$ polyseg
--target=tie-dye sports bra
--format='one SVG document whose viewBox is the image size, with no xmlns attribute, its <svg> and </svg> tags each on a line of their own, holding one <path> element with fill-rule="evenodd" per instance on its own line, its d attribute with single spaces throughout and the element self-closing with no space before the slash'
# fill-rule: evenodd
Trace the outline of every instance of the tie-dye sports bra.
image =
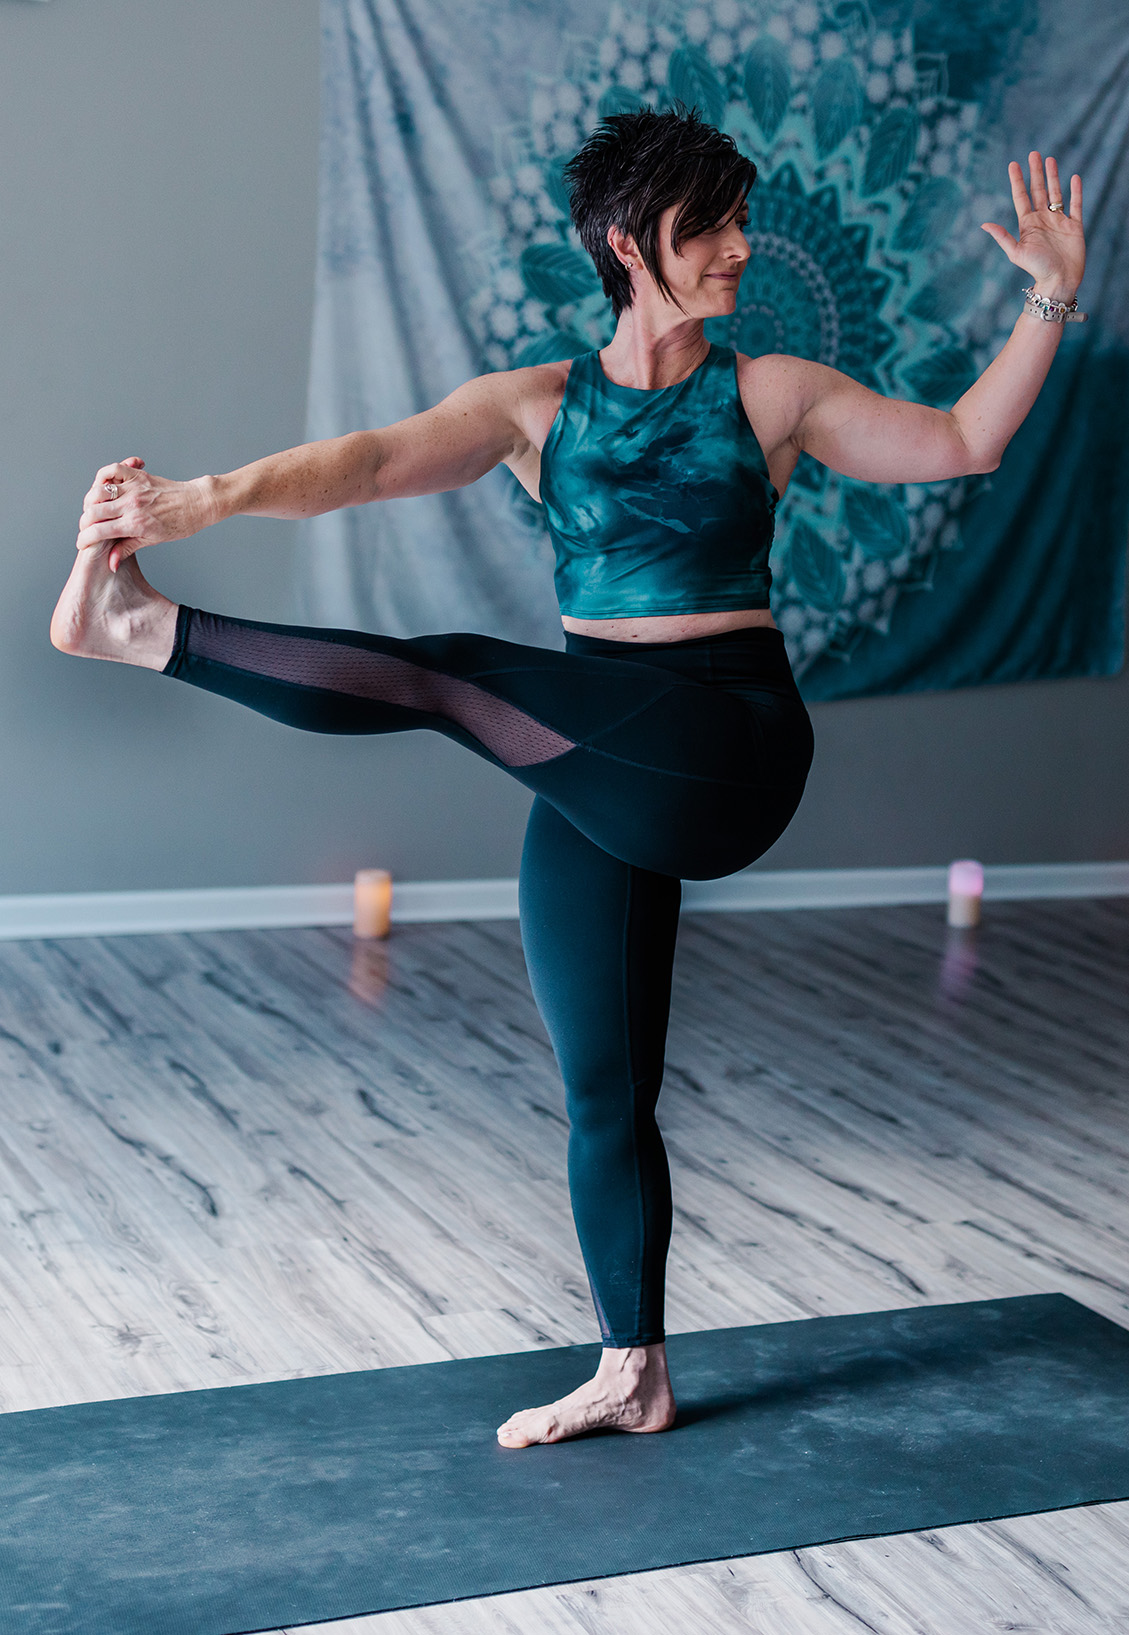
<svg viewBox="0 0 1129 1635">
<path fill-rule="evenodd" d="M 765 458 L 741 404 L 733 349 L 712 344 L 705 361 L 683 380 L 665 389 L 634 389 L 608 380 L 595 350 L 573 359 L 561 404 L 541 454 L 540 492 L 556 557 L 555 581 L 561 613 L 591 619 L 768 607 L 771 578 L 768 562 L 778 496 L 770 481 Z"/>
</svg>

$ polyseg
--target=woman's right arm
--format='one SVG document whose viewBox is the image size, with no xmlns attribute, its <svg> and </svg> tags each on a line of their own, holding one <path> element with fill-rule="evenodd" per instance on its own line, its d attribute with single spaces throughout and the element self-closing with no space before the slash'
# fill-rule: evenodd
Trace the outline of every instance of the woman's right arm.
<svg viewBox="0 0 1129 1635">
<path fill-rule="evenodd" d="M 380 499 L 443 492 L 469 484 L 501 462 L 519 459 L 530 441 L 524 429 L 530 383 L 518 379 L 541 371 L 521 370 L 478 377 L 464 384 L 433 408 L 384 428 L 303 445 L 264 458 L 230 473 L 178 482 L 148 473 L 139 460 L 126 461 L 102 468 L 85 500 L 77 543 L 79 550 L 114 540 L 110 566 L 145 546 L 186 537 L 236 514 L 298 519 Z M 120 490 L 114 498 L 107 498 L 106 483 Z"/>
</svg>

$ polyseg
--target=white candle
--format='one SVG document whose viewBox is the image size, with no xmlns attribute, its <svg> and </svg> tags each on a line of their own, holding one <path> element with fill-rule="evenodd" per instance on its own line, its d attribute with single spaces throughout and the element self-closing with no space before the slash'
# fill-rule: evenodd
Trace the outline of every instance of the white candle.
<svg viewBox="0 0 1129 1635">
<path fill-rule="evenodd" d="M 386 869 L 364 869 L 356 872 L 354 886 L 354 936 L 365 939 L 384 938 L 389 934 L 392 893 L 392 877 Z"/>
<path fill-rule="evenodd" d="M 953 862 L 950 867 L 948 879 L 948 906 L 947 919 L 950 926 L 958 928 L 971 928 L 980 924 L 984 883 L 983 866 L 977 861 L 965 859 Z"/>
</svg>

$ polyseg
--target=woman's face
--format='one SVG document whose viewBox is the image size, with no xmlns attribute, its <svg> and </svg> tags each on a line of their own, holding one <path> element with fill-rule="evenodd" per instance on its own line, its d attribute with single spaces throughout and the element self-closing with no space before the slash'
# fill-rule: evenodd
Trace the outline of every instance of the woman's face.
<svg viewBox="0 0 1129 1635">
<path fill-rule="evenodd" d="M 752 252 L 742 230 L 749 218 L 747 203 L 743 202 L 726 221 L 704 233 L 683 240 L 677 253 L 671 245 L 671 232 L 679 207 L 671 206 L 661 215 L 659 225 L 660 266 L 669 287 L 688 317 L 700 319 L 731 314 L 735 311 L 739 282 Z M 638 304 L 641 296 L 669 308 L 651 275 L 640 262 L 633 275 L 634 304 Z"/>
</svg>

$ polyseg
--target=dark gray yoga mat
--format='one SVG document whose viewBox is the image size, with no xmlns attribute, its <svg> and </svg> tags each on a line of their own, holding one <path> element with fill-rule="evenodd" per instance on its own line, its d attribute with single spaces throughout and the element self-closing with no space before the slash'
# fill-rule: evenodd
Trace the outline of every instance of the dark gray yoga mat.
<svg viewBox="0 0 1129 1635">
<path fill-rule="evenodd" d="M 518 1453 L 497 1447 L 493 1429 L 516 1407 L 560 1396 L 591 1372 L 597 1348 L 579 1347 L 39 1410 L 0 1416 L 0 1630 L 25 1635 L 229 1635 L 525 1587 L 1129 1497 L 1129 1332 L 1061 1295 L 1042 1295 L 676 1335 L 668 1343 L 681 1410 L 677 1429 L 663 1436 L 604 1435 Z"/>
</svg>

